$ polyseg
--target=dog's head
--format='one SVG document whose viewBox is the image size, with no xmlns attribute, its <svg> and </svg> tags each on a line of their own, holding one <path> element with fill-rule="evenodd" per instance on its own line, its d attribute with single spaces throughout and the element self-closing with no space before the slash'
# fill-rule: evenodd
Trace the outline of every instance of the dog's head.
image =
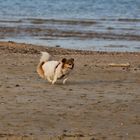
<svg viewBox="0 0 140 140">
<path fill-rule="evenodd" d="M 62 60 L 63 65 L 62 66 L 63 69 L 71 69 L 71 71 L 74 67 L 74 59 L 72 58 L 68 59 L 64 58 Z"/>
</svg>

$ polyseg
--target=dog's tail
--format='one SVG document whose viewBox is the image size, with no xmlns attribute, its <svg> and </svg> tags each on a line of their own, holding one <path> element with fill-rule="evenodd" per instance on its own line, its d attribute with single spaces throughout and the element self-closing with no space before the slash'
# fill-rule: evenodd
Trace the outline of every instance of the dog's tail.
<svg viewBox="0 0 140 140">
<path fill-rule="evenodd" d="M 44 63 L 50 60 L 50 54 L 47 52 L 41 52 L 42 55 L 41 56 L 40 61 L 37 67 L 37 72 L 41 78 L 45 78 L 44 71 L 42 67 Z"/>
</svg>

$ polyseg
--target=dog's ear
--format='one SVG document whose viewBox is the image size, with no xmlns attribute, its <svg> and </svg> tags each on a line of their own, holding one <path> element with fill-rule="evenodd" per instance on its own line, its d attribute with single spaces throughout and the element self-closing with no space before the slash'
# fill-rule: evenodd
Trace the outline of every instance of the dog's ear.
<svg viewBox="0 0 140 140">
<path fill-rule="evenodd" d="M 74 62 L 74 58 L 69 59 L 73 62 Z"/>
<path fill-rule="evenodd" d="M 62 63 L 65 63 L 67 59 L 65 58 L 63 58 L 62 61 Z"/>
</svg>

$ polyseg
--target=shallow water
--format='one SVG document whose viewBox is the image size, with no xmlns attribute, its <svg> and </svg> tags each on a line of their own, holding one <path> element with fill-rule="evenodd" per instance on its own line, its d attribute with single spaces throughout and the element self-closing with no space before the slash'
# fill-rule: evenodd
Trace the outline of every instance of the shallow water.
<svg viewBox="0 0 140 140">
<path fill-rule="evenodd" d="M 139 0 L 132 1 L 132 0 L 82 0 L 73 1 L 63 0 L 56 1 L 58 0 L 32 0 L 28 1 L 16 0 L 10 1 L 12 0 L 0 0 L 0 36 L 0 40 L 7 40 L 21 42 L 37 44 L 54 46 L 58 45 L 65 48 L 82 49 L 86 50 L 109 51 L 140 51 L 140 6 L 139 8 L 140 2 Z"/>
</svg>

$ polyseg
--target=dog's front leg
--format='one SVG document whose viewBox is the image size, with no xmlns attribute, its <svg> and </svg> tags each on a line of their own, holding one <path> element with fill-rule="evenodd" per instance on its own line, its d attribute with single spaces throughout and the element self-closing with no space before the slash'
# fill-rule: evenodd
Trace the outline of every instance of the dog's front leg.
<svg viewBox="0 0 140 140">
<path fill-rule="evenodd" d="M 69 78 L 65 78 L 63 81 L 63 84 L 65 84 L 68 79 Z"/>
<path fill-rule="evenodd" d="M 52 79 L 51 81 L 50 77 L 47 77 L 48 82 L 52 83 Z"/>
</svg>

